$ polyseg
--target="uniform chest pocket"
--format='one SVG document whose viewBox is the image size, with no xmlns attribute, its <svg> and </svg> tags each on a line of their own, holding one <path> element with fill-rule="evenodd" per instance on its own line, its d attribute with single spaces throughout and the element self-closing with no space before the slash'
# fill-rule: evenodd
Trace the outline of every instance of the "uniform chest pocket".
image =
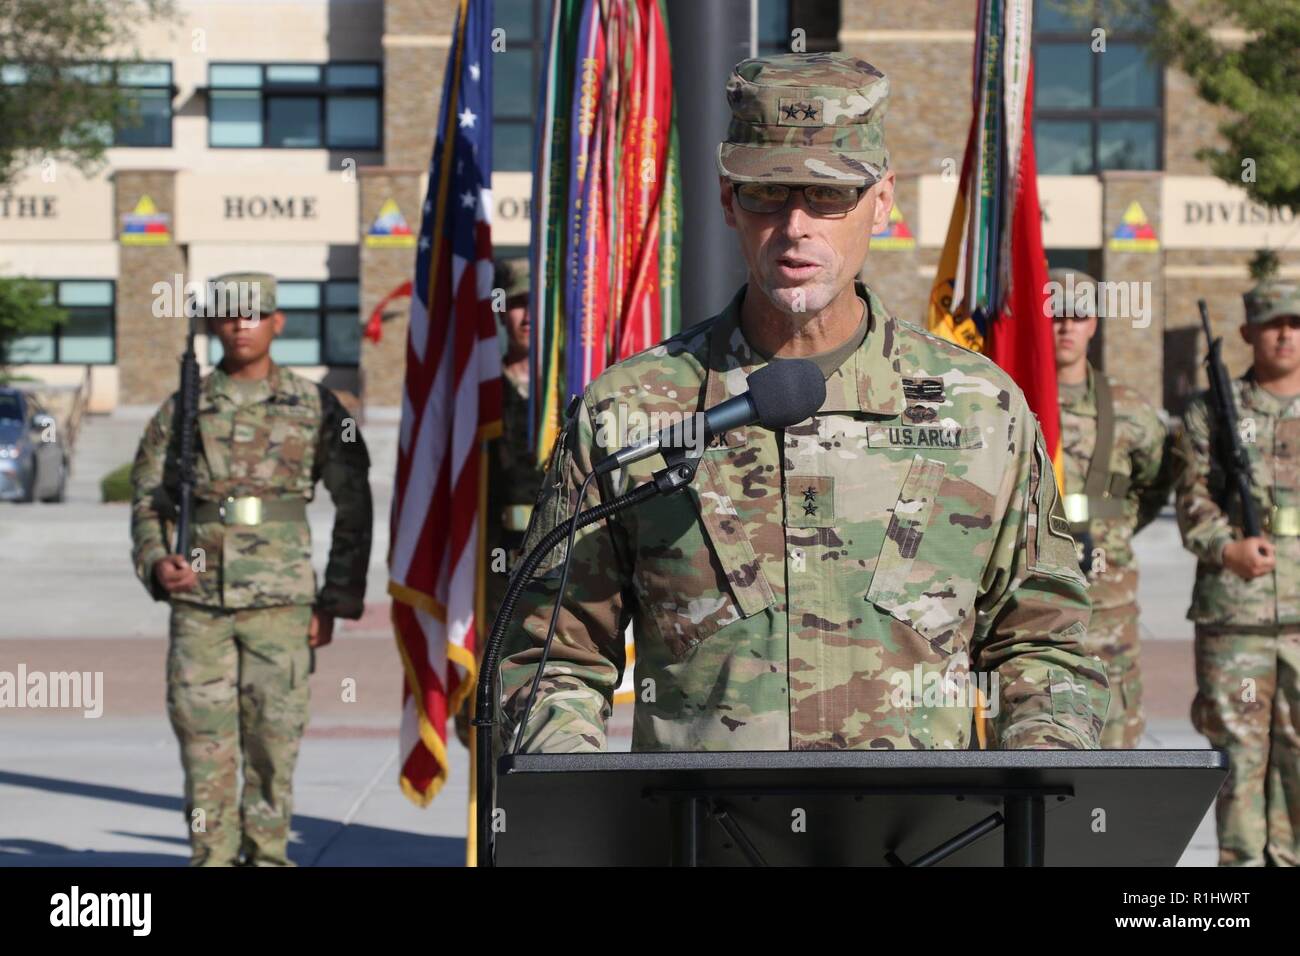
<svg viewBox="0 0 1300 956">
<path fill-rule="evenodd" d="M 866 598 L 920 634 L 938 650 L 951 653 L 957 633 L 969 630 L 982 564 L 980 558 L 991 546 L 991 497 L 970 483 L 956 479 L 945 480 L 946 463 L 916 455 L 891 513 Z"/>
<path fill-rule="evenodd" d="M 255 476 L 270 481 L 279 477 L 292 478 L 310 475 L 314 462 L 317 419 L 309 410 L 296 406 L 268 406 L 260 421 L 254 419 L 251 423 L 258 433 L 257 444 L 265 447 L 265 457 L 253 465 Z"/>
<path fill-rule="evenodd" d="M 1288 505 L 1297 503 L 1295 499 L 1300 488 L 1300 419 L 1286 419 L 1278 422 L 1275 428 L 1274 443 L 1274 459 L 1275 499 L 1279 499 L 1280 504 Z"/>
<path fill-rule="evenodd" d="M 681 660 L 696 646 L 743 615 L 732 595 L 725 570 L 686 493 L 650 501 L 637 510 L 635 530 L 635 571 L 632 582 L 645 620 L 672 661 Z"/>
</svg>

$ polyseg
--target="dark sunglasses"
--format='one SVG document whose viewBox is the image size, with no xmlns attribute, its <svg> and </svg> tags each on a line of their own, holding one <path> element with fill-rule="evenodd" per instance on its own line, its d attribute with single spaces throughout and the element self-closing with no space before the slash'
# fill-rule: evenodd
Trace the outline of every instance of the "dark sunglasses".
<svg viewBox="0 0 1300 956">
<path fill-rule="evenodd" d="M 831 215 L 847 213 L 856 207 L 869 186 L 845 186 L 830 184 L 812 184 L 797 186 L 777 183 L 757 182 L 733 183 L 733 193 L 741 208 L 750 213 L 765 214 L 780 212 L 788 206 L 792 194 L 796 191 L 801 191 L 809 209 L 818 214 Z"/>
</svg>

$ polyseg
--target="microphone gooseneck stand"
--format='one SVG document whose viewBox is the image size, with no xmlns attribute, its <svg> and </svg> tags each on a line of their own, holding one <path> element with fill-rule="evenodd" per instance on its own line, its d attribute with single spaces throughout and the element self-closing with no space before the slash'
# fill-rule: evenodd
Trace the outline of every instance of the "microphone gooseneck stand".
<svg viewBox="0 0 1300 956">
<path fill-rule="evenodd" d="M 569 542 L 550 624 L 515 744 L 515 753 L 521 748 L 526 723 L 545 668 L 563 600 L 569 565 L 573 555 L 573 540 L 577 530 L 661 494 L 671 494 L 691 484 L 698 466 L 699 456 L 679 450 L 664 453 L 668 466 L 654 473 L 652 479 L 611 501 L 580 512 L 551 530 L 525 558 L 512 575 L 485 647 L 478 678 L 474 724 L 476 729 L 477 829 L 477 866 L 495 865 L 492 819 L 495 808 L 495 778 L 492 755 L 495 732 L 495 679 L 502 645 L 520 593 L 533 579 L 534 572 L 546 555 L 567 538 Z M 579 500 L 585 497 L 586 480 Z"/>
</svg>

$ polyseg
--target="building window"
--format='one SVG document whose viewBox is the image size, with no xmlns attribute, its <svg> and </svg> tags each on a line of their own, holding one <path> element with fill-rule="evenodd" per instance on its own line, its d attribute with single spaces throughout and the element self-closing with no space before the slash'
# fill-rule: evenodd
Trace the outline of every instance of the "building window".
<svg viewBox="0 0 1300 956">
<path fill-rule="evenodd" d="M 839 35 L 841 23 L 840 3 L 827 3 L 822 0 L 758 0 L 758 56 L 791 53 L 795 27 L 802 30 L 803 51 L 809 53 L 835 51 L 839 49 Z"/>
<path fill-rule="evenodd" d="M 221 148 L 284 148 L 381 149 L 381 64 L 336 62 L 325 64 L 210 63 L 208 96 L 209 146 Z"/>
<path fill-rule="evenodd" d="M 358 366 L 360 354 L 359 290 L 357 280 L 304 281 L 280 279 L 277 283 L 277 307 L 286 316 L 283 331 L 272 343 L 270 355 L 276 364 L 294 366 Z M 221 362 L 223 350 L 216 336 L 209 336 L 209 359 L 212 366 Z"/>
<path fill-rule="evenodd" d="M 138 147 L 170 147 L 172 143 L 172 68 L 170 63 L 140 63 L 136 64 L 117 64 L 116 69 L 116 83 L 126 99 L 116 130 L 114 142 L 115 146 Z"/>
<path fill-rule="evenodd" d="M 66 321 L 49 333 L 17 337 L 10 345 L 9 360 L 12 364 L 113 364 L 115 360 L 114 282 L 110 280 L 66 279 L 68 280 L 48 280 L 50 299 L 67 313 Z"/>
<path fill-rule="evenodd" d="M 105 146 L 128 147 L 172 147 L 172 66 L 168 62 L 147 62 L 135 63 L 94 63 L 74 64 L 62 67 L 65 77 L 97 86 L 114 86 L 122 98 L 116 122 L 92 129 L 95 138 L 101 138 Z M 29 68 L 21 64 L 5 64 L 0 69 L 0 84 L 19 85 L 28 82 Z"/>
<path fill-rule="evenodd" d="M 495 0 L 493 26 L 504 29 L 507 40 L 507 50 L 493 58 L 493 167 L 497 172 L 534 171 L 533 130 L 539 107 L 540 77 L 547 53 L 545 45 L 549 26 L 550 4 L 533 0 Z M 822 0 L 758 0 L 758 29 L 759 55 L 790 52 L 792 22 L 803 28 L 806 52 L 837 51 L 840 20 L 839 3 L 827 3 Z"/>
<path fill-rule="evenodd" d="M 1035 142 L 1039 174 L 1086 175 L 1109 169 L 1152 170 L 1163 169 L 1163 71 L 1147 57 L 1141 18 L 1107 16 L 1104 2 L 1097 2 L 1087 22 L 1068 16 L 1050 0 L 1036 0 L 1034 20 Z M 1105 27 L 1105 52 L 1093 52 L 1093 29 L 1097 26 Z"/>
<path fill-rule="evenodd" d="M 544 46 L 548 28 L 549 5 L 530 0 L 495 0 L 493 26 L 503 29 L 507 38 L 507 49 L 493 58 L 493 88 L 492 159 L 494 169 L 500 171 L 532 171 L 534 166 L 532 151 L 533 127 L 538 106 L 540 72 L 546 53 Z"/>
</svg>

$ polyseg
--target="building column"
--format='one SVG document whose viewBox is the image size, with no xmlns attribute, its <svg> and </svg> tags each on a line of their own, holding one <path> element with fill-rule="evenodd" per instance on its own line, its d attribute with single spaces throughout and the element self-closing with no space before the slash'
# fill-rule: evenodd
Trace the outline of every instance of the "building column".
<svg viewBox="0 0 1300 956">
<path fill-rule="evenodd" d="M 452 0 L 386 0 L 384 7 L 384 154 L 386 164 L 402 167 L 427 164 L 432 150 L 447 59 L 456 16 L 456 3 Z"/>
<path fill-rule="evenodd" d="M 424 170 L 419 168 L 364 167 L 359 170 L 360 195 L 359 208 L 359 276 L 361 315 L 363 323 L 389 293 L 414 276 L 415 238 L 419 231 L 422 211 L 421 179 Z M 400 407 L 405 373 L 405 356 L 410 300 L 402 297 L 385 308 L 381 325 L 381 340 L 377 344 L 363 337 L 360 364 L 361 399 L 367 415 Z M 367 238 L 372 225 L 390 200 L 395 204 L 412 235 L 407 243 L 393 241 L 393 236 Z"/>
<path fill-rule="evenodd" d="M 887 311 L 895 317 L 925 327 L 929 292 L 936 269 L 925 266 L 915 237 L 919 226 L 920 175 L 915 173 L 896 176 L 894 205 L 902 219 L 883 234 L 873 240 L 860 276 L 861 280 L 880 297 Z"/>
<path fill-rule="evenodd" d="M 1156 408 L 1163 408 L 1164 334 L 1165 326 L 1164 249 L 1143 239 L 1132 240 L 1124 237 L 1132 231 L 1141 236 L 1147 231 L 1141 226 L 1125 222 L 1126 213 L 1140 211 L 1158 243 L 1162 230 L 1161 185 L 1162 173 L 1142 171 L 1102 171 L 1101 176 L 1103 191 L 1103 276 L 1106 283 L 1130 283 L 1127 314 L 1103 317 L 1103 365 L 1107 375 L 1134 389 Z M 1148 325 L 1136 314 L 1138 304 L 1150 308 Z"/>
<path fill-rule="evenodd" d="M 155 283 L 166 283 L 172 293 L 185 284 L 186 260 L 184 248 L 176 244 L 175 170 L 119 170 L 114 173 L 114 227 L 119 245 L 119 268 L 117 284 L 115 333 L 120 405 L 158 406 L 178 388 L 179 357 L 184 350 L 187 328 L 183 301 L 174 304 L 168 297 L 169 307 L 161 318 L 154 315 Z M 136 217 L 133 222 L 149 224 L 149 232 L 127 232 L 127 216 Z"/>
</svg>

